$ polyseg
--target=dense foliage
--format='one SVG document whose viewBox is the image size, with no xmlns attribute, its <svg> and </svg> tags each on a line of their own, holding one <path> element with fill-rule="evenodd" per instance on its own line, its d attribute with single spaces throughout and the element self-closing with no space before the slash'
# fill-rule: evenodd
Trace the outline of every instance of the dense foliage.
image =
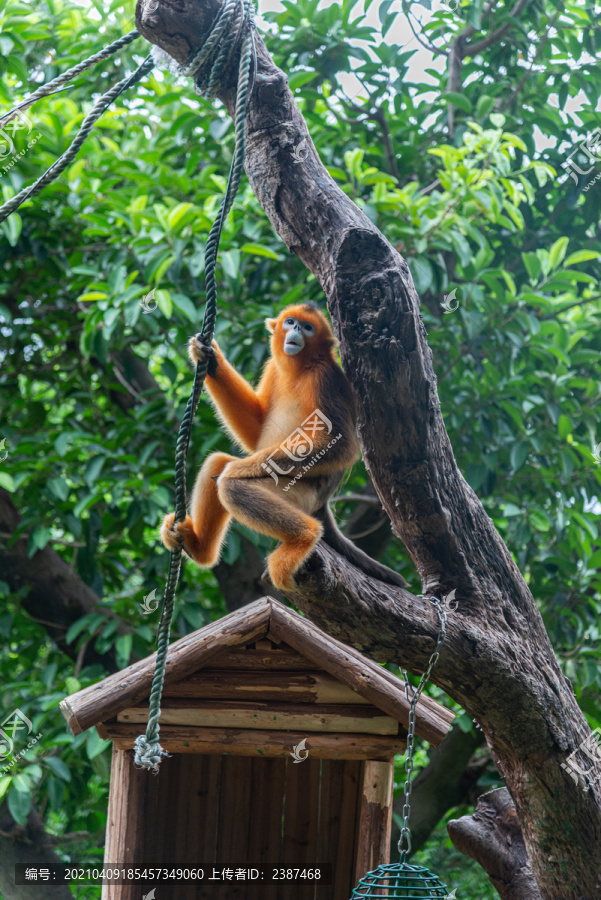
<svg viewBox="0 0 601 900">
<path fill-rule="evenodd" d="M 491 32 L 481 2 L 463 3 L 454 11 L 425 1 L 407 10 L 418 37 L 414 38 L 391 0 L 378 4 L 380 28 L 366 25 L 354 0 L 327 6 L 315 0 L 289 1 L 263 20 L 269 49 L 286 72 L 329 173 L 408 259 L 423 304 L 445 420 L 459 465 L 515 556 L 541 608 L 551 639 L 593 728 L 601 724 L 599 645 L 601 548 L 597 526 L 601 477 L 601 414 L 598 185 L 584 191 L 597 169 L 581 149 L 574 158 L 585 175 L 572 178 L 561 165 L 593 128 L 601 81 L 593 64 L 601 39 L 589 6 L 576 2 L 559 15 L 553 3 L 536 0 L 518 24 L 509 20 L 510 2 L 495 13 L 494 28 L 510 21 L 509 31 L 463 64 L 463 86 L 448 94 L 446 56 L 455 35 L 471 26 L 477 39 Z M 91 640 L 102 655 L 114 649 L 119 666 L 151 653 L 158 614 L 143 615 L 139 604 L 154 588 L 160 598 L 168 561 L 157 539 L 158 523 L 172 506 L 174 437 L 192 381 L 184 347 L 202 319 L 204 244 L 222 193 L 233 147 L 233 129 L 223 110 L 198 98 L 187 81 L 156 71 L 106 113 L 75 161 L 57 181 L 1 226 L 0 275 L 2 431 L 8 456 L 0 465 L 0 485 L 10 491 L 22 517 L 19 533 L 27 533 L 31 556 L 49 543 L 98 595 L 98 608 L 72 626 L 66 640 L 75 648 Z M 77 860 L 101 852 L 109 759 L 108 746 L 93 734 L 68 735 L 57 702 L 102 675 L 101 667 L 80 669 L 48 639 L 43 622 L 35 622 L 21 610 L 22 595 L 1 583 L 0 707 L 7 714 L 18 706 L 44 737 L 0 781 L 14 819 L 24 822 L 32 801 L 42 809 L 49 832 L 88 831 L 89 842 L 63 850 Z M 217 338 L 230 359 L 250 378 L 256 378 L 268 350 L 262 319 L 300 296 L 324 303 L 321 288 L 275 234 L 248 186 L 242 188 L 222 238 Z M 132 3 L 36 1 L 0 0 L 0 98 L 7 109 L 31 90 L 132 27 Z M 4 200 L 40 175 L 67 148 L 92 101 L 146 55 L 142 40 L 78 78 L 74 86 L 39 103 L 0 136 L 0 170 L 25 151 L 0 177 Z M 226 611 L 214 575 L 187 565 L 177 599 L 175 635 L 185 634 Z M 208 404 L 202 400 L 194 429 L 190 470 L 213 448 L 231 449 Z M 493 896 L 482 873 L 469 874 L 467 864 L 451 869 L 460 897 Z M 225 562 L 241 565 L 245 536 L 266 549 L 257 537 L 234 526 L 225 549 Z M 432 63 L 419 83 L 410 80 L 412 58 L 423 42 L 431 47 Z M 389 546 L 384 558 L 421 589 L 401 546 Z M 353 494 L 366 482 L 359 464 L 342 491 Z M 436 832 L 427 853 L 438 856 L 444 836 Z M 361 82 L 349 100 L 349 71 Z M 338 516 L 349 516 L 354 503 L 340 502 Z M 576 96 L 584 103 L 578 115 L 569 112 Z M 453 135 L 448 130 L 450 104 L 454 113 Z M 416 8 L 429 24 L 418 26 Z"/>
</svg>

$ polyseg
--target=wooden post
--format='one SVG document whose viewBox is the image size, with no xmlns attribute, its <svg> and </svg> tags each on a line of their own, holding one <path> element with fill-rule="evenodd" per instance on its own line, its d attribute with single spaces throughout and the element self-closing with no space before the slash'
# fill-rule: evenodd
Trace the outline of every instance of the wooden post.
<svg viewBox="0 0 601 900">
<path fill-rule="evenodd" d="M 362 783 L 359 801 L 359 808 L 357 822 L 357 848 L 355 866 L 355 884 L 369 871 L 381 864 L 389 862 L 390 850 L 394 777 L 394 760 L 383 762 L 368 760 L 363 763 Z"/>
<path fill-rule="evenodd" d="M 129 867 L 136 867 L 141 862 L 140 853 L 144 840 L 144 791 L 149 775 L 146 771 L 133 767 L 133 750 L 122 750 L 113 745 L 107 824 L 107 836 L 104 860 L 108 863 L 125 865 Z M 141 892 L 139 886 L 124 884 L 103 884 L 102 889 L 101 900 L 139 900 Z"/>
</svg>

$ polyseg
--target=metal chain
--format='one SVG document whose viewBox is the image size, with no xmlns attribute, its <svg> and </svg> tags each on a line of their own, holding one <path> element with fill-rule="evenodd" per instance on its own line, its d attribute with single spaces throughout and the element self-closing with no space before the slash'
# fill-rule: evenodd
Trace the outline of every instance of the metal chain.
<svg viewBox="0 0 601 900">
<path fill-rule="evenodd" d="M 422 692 L 429 679 L 432 670 L 438 661 L 441 647 L 446 637 L 446 626 L 447 616 L 445 607 L 439 598 L 429 597 L 427 599 L 435 604 L 440 622 L 440 629 L 435 649 L 431 656 L 426 670 L 422 675 L 410 701 L 407 746 L 405 760 L 406 779 L 404 787 L 404 804 L 402 812 L 403 822 L 398 843 L 401 865 L 405 862 L 411 851 L 411 837 L 409 823 L 410 811 L 410 799 L 412 788 L 412 780 L 416 717 L 416 708 Z M 407 672 L 400 668 L 405 688 L 405 696 L 409 701 L 409 681 Z"/>
</svg>

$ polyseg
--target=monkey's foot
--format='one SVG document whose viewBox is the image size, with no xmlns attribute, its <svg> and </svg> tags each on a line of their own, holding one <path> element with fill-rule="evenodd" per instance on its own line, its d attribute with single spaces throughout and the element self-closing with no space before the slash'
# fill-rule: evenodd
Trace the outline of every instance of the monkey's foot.
<svg viewBox="0 0 601 900">
<path fill-rule="evenodd" d="M 295 592 L 299 589 L 294 576 L 305 560 L 311 553 L 320 538 L 323 531 L 321 524 L 314 520 L 308 519 L 308 526 L 303 536 L 295 539 L 278 544 L 267 560 L 269 575 L 273 585 L 284 593 Z"/>
</svg>

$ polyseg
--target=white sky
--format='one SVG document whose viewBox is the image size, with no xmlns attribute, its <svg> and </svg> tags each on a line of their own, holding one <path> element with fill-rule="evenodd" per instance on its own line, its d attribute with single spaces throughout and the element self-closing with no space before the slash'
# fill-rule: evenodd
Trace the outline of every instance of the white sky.
<svg viewBox="0 0 601 900">
<path fill-rule="evenodd" d="M 390 6 L 389 12 L 397 11 L 401 13 L 394 25 L 387 34 L 387 42 L 400 44 L 404 50 L 417 50 L 409 62 L 408 79 L 419 84 L 435 84 L 434 79 L 425 70 L 430 68 L 442 73 L 446 66 L 446 58 L 442 55 L 433 55 L 429 50 L 422 46 L 414 36 L 401 9 L 401 4 L 398 0 Z M 578 115 L 579 111 L 588 106 L 590 111 L 589 101 L 582 90 L 574 97 L 568 97 L 564 107 L 560 114 L 567 127 L 566 132 L 566 147 L 576 138 L 576 132 L 582 134 L 582 121 Z M 432 11 L 426 9 L 416 2 L 413 4 L 414 16 L 414 27 L 416 17 L 424 24 L 430 20 L 434 12 L 444 8 L 441 0 L 432 0 Z M 258 0 L 258 25 L 265 27 L 265 21 L 261 22 L 261 14 L 268 11 L 280 11 L 284 8 L 279 0 Z M 338 76 L 348 95 L 352 97 L 360 91 L 359 80 L 350 74 Z M 383 0 L 375 0 L 369 9 L 364 24 L 379 28 L 378 10 Z M 549 140 L 536 125 L 534 131 L 535 145 L 539 151 L 556 144 L 556 139 Z M 555 94 L 549 96 L 549 104 L 558 109 L 558 98 Z M 363 10 L 363 1 L 353 12 L 353 17 L 359 16 Z M 601 111 L 601 97 L 596 106 L 596 111 Z M 447 0 L 447 5 L 451 8 L 455 0 Z M 428 94 L 421 94 L 422 99 L 428 99 Z M 574 61 L 572 65 L 576 68 L 580 62 Z M 324 0 L 324 5 L 330 5 L 330 0 Z M 529 64 L 524 60 L 524 67 Z"/>
</svg>

